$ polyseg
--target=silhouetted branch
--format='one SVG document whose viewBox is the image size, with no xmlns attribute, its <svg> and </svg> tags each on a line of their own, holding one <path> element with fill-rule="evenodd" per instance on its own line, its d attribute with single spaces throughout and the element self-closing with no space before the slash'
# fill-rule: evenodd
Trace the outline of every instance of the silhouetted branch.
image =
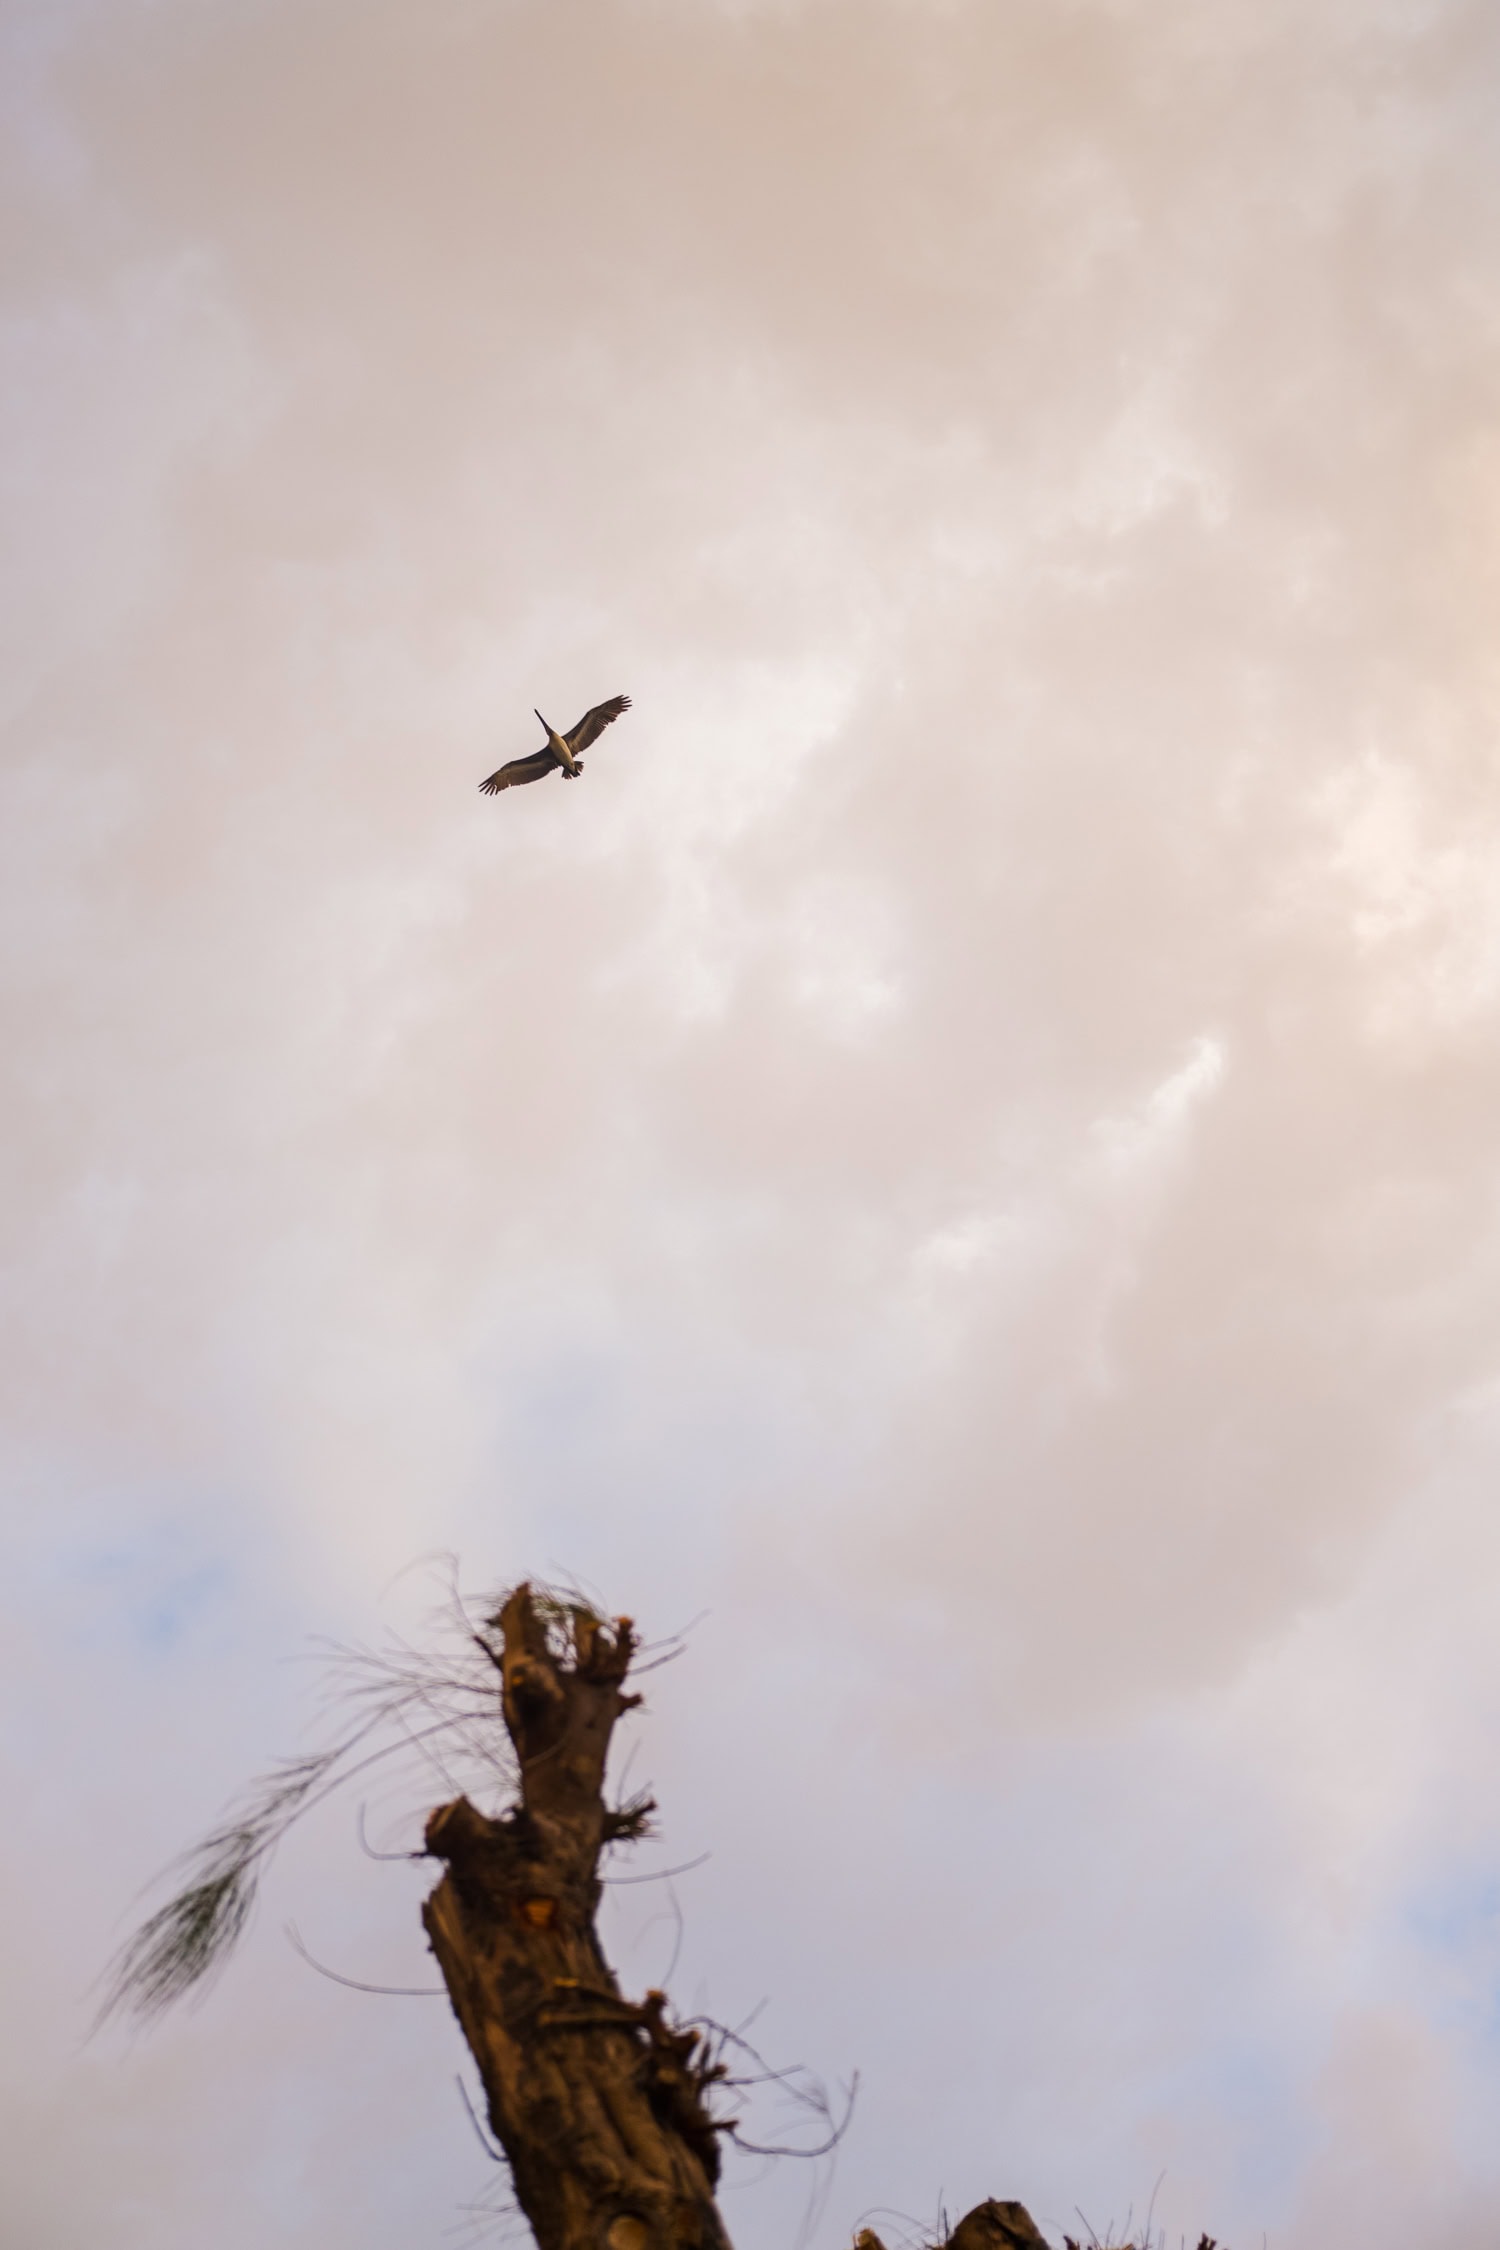
<svg viewBox="0 0 1500 2250">
<path fill-rule="evenodd" d="M 381 1996 L 444 1998 L 444 1987 L 402 1988 L 378 1985 L 349 1977 L 333 1970 L 316 1960 L 307 1947 L 295 1925 L 289 1922 L 285 1927 L 285 1933 L 294 1950 L 304 1962 L 322 1976 L 347 1988 Z"/>
<path fill-rule="evenodd" d="M 320 1652 L 336 1687 L 331 1700 L 351 1716 L 344 1733 L 325 1750 L 285 1761 L 251 1786 L 241 1804 L 175 1864 L 183 1879 L 172 1897 L 143 1923 L 121 1950 L 108 1973 L 98 2022 L 120 2012 L 151 2019 L 204 1984 L 230 1955 L 249 1922 L 261 1878 L 277 1846 L 294 1823 L 364 1771 L 408 1753 L 434 1765 L 446 1789 L 461 1788 L 465 1778 L 445 1752 L 458 1755 L 467 1773 L 493 1783 L 514 1784 L 517 1769 L 496 1709 L 501 1659 L 500 1597 L 488 1597 L 477 1621 L 453 1582 L 441 1614 L 437 1650 L 419 1649 L 398 1635 L 382 1650 L 323 1642 Z M 591 1613 L 568 1593 L 547 1589 L 537 1596 L 547 1633 L 560 1649 Z M 627 1842 L 646 1831 L 646 1807 L 637 1802 L 619 1808 L 617 1841 Z"/>
</svg>

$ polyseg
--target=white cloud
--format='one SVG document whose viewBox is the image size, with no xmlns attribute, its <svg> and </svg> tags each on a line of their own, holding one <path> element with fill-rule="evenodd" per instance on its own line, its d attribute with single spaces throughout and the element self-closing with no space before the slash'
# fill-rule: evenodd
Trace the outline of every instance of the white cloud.
<svg viewBox="0 0 1500 2250">
<path fill-rule="evenodd" d="M 1488 18 L 1476 8 L 701 6 L 164 5 L 91 11 L 26 71 L 31 157 L 11 182 L 25 257 L 0 314 L 16 518 L 3 871 L 9 1722 L 23 1851 L 10 1878 L 9 2181 L 36 2245 L 139 2244 L 407 2242 L 471 2190 L 453 2034 L 308 1983 L 278 1940 L 288 1910 L 356 1968 L 411 1981 L 414 1885 L 319 1829 L 280 1878 L 244 1972 L 146 2048 L 74 2053 L 86 1985 L 135 1886 L 296 1728 L 297 1686 L 275 1662 L 309 1630 L 362 1632 L 414 1555 L 458 1544 L 475 1577 L 573 1569 L 663 1628 L 711 1608 L 645 1737 L 676 1847 L 714 1849 L 689 1903 L 681 1987 L 731 2011 L 771 1993 L 768 2046 L 864 2073 L 865 2099 L 815 2239 L 834 2243 L 860 2209 L 1021 2192 L 1051 2223 L 1156 2205 L 1173 2238 L 1459 2242 L 1494 2232 L 1493 1881 L 1495 1458 L 1493 216 Z M 619 689 L 635 698 L 579 784 L 480 799 L 475 784 L 533 723 Z M 745 2250 L 796 2225 L 799 2179 L 732 2195 Z M 621 1919 L 627 1976 L 659 1974 L 654 1937 Z M 79 2114 L 105 2154 L 70 2162 Z"/>
</svg>

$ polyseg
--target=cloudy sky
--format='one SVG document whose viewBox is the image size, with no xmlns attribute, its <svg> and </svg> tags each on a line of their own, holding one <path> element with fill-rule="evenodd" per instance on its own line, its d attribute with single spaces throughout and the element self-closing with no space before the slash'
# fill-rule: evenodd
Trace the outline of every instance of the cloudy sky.
<svg viewBox="0 0 1500 2250">
<path fill-rule="evenodd" d="M 4 0 L 3 89 L 3 1261 L 4 2169 L 15 2250 L 398 2250 L 494 2240 L 500 2193 L 453 2085 L 464 2056 L 444 2002 L 354 1994 L 310 1973 L 284 1927 L 346 1976 L 424 1986 L 419 1867 L 372 1863 L 337 1806 L 277 1862 L 247 1949 L 200 2009 L 139 2038 L 88 2035 L 97 1976 L 151 1879 L 267 1758 L 306 1745 L 318 1706 L 309 1637 L 419 1628 L 451 1551 L 471 1586 L 572 1573 L 658 1633 L 697 1623 L 634 1730 L 666 1827 L 638 1865 L 707 1864 L 612 1896 L 605 1933 L 632 1990 L 672 1972 L 673 1991 L 861 2094 L 835 2168 L 735 2166 L 724 2209 L 741 2250 L 837 2250 L 864 2220 L 902 2241 L 988 2193 L 1022 2197 L 1053 2236 L 1140 2219 L 1247 2250 L 1470 2250 L 1500 2230 L 1500 660 L 1500 18 L 1486 0 Z M 482 775 L 611 692 L 635 699 L 572 785 L 481 798 Z M 441 1783 L 373 1793 L 371 1834 L 399 1848 Z"/>
</svg>

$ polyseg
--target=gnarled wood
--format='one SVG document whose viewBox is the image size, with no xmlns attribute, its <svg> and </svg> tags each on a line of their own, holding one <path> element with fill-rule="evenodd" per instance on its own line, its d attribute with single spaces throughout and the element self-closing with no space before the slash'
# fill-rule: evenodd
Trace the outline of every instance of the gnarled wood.
<svg viewBox="0 0 1500 2250">
<path fill-rule="evenodd" d="M 712 2118 L 706 2098 L 723 2071 L 706 2061 L 697 2032 L 673 2029 L 659 1991 L 634 2004 L 623 1997 L 596 1937 L 599 1852 L 610 1839 L 642 1832 L 651 1804 L 607 1808 L 602 1789 L 610 1741 L 618 1718 L 641 1700 L 624 1689 L 638 1642 L 629 1618 L 607 1623 L 581 1605 L 562 1605 L 522 1584 L 487 1623 L 498 1633 L 499 1704 L 519 1767 L 519 1801 L 498 1820 L 485 1816 L 464 1796 L 434 1811 L 426 1827 L 426 1848 L 447 1870 L 423 1908 L 424 1924 L 485 2090 L 490 2123 L 509 2160 L 518 2202 L 542 2250 L 731 2250 L 714 2198 L 723 2121 Z M 988 2200 L 963 2217 L 939 2250 L 1049 2250 L 1044 2238 L 1020 2203 Z M 853 2250 L 885 2250 L 867 2228 L 856 2235 Z"/>
<path fill-rule="evenodd" d="M 718 2071 L 703 2060 L 698 2033 L 673 2030 L 659 1992 L 634 2005 L 623 1997 L 597 1939 L 598 1857 L 610 1834 L 638 1832 L 649 1806 L 610 1811 L 601 1793 L 610 1739 L 619 1716 L 639 1700 L 623 1689 L 637 1643 L 629 1618 L 607 1624 L 580 1606 L 549 1603 L 522 1584 L 499 1610 L 501 1710 L 519 1765 L 520 1801 L 499 1819 L 490 1819 L 462 1797 L 432 1813 L 426 1847 L 447 1869 L 422 1911 L 425 1927 L 485 2090 L 491 2126 L 510 2162 L 516 2196 L 542 2250 L 730 2250 L 713 2192 L 719 2169 L 718 2130 L 705 2100 Z"/>
<path fill-rule="evenodd" d="M 473 1723 L 472 1693 L 486 1694 L 487 1665 L 497 1674 L 497 1705 L 517 1757 L 518 1802 L 493 1819 L 462 1796 L 432 1812 L 425 1847 L 446 1871 L 423 1907 L 423 1922 L 485 2090 L 490 2123 L 508 2158 L 517 2199 L 541 2250 L 731 2250 L 714 2198 L 725 2120 L 713 2117 L 707 2098 L 725 2075 L 694 2030 L 673 2027 L 660 1991 L 632 2004 L 621 1993 L 596 1937 L 600 1852 L 607 1843 L 645 1834 L 651 1800 L 607 1807 L 602 1790 L 614 1725 L 640 1698 L 624 1690 L 638 1643 L 631 1623 L 520 1585 L 468 1637 L 478 1662 L 456 1680 L 401 1651 L 393 1697 L 328 1749 L 278 1766 L 187 1857 L 177 1894 L 146 1920 L 117 1959 L 109 2003 L 150 2014 L 173 2003 L 219 1965 L 245 1925 L 264 1863 L 294 1821 L 369 1762 L 368 1738 L 376 1721 L 402 1731 L 412 1702 L 441 1714 L 427 1732 Z M 1049 2250 L 1023 2205 L 990 2199 L 973 2209 L 935 2250 Z M 852 2250 L 885 2250 L 868 2228 L 856 2234 Z"/>
</svg>

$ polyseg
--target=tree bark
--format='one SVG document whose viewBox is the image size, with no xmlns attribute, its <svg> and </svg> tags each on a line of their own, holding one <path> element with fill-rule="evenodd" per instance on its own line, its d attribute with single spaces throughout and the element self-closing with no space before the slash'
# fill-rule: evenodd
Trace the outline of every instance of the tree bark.
<svg viewBox="0 0 1500 2250">
<path fill-rule="evenodd" d="M 707 2094 L 720 2073 L 706 2056 L 698 2032 L 673 2029 L 660 1992 L 633 2004 L 623 1997 L 596 1935 L 599 1853 L 608 1840 L 642 1832 L 650 1804 L 607 1809 L 602 1785 L 613 1726 L 640 1699 L 623 1691 L 637 1641 L 629 1618 L 607 1625 L 580 1606 L 563 1607 L 521 1585 L 497 1613 L 501 1707 L 520 1770 L 520 1800 L 499 1819 L 488 1818 L 462 1797 L 431 1814 L 425 1845 L 447 1870 L 422 1910 L 425 1928 L 484 2088 L 491 2126 L 509 2161 L 517 2199 L 541 2250 L 730 2250 L 714 2197 L 722 2125 L 709 2113 Z"/>
<path fill-rule="evenodd" d="M 731 2250 L 714 2198 L 724 2121 L 713 2118 L 707 2099 L 723 2072 L 707 2055 L 697 2031 L 673 2029 L 660 1991 L 632 2004 L 622 1996 L 596 1936 L 599 1855 L 606 1842 L 644 1833 L 650 1800 L 610 1809 L 603 1800 L 604 1770 L 615 1723 L 641 1699 L 623 1689 L 638 1642 L 629 1618 L 606 1624 L 581 1605 L 562 1605 L 522 1584 L 489 1622 L 501 1645 L 483 1644 L 499 1673 L 501 1709 L 519 1768 L 519 1801 L 499 1819 L 488 1818 L 464 1796 L 435 1810 L 426 1826 L 426 1848 L 447 1870 L 423 1907 L 423 1923 L 484 2087 L 490 2124 L 509 2161 L 516 2197 L 541 2250 Z M 1024 2205 L 989 2199 L 959 2221 L 940 2250 L 1049 2250 Z M 876 2234 L 862 2229 L 853 2250 L 885 2250 Z"/>
</svg>

